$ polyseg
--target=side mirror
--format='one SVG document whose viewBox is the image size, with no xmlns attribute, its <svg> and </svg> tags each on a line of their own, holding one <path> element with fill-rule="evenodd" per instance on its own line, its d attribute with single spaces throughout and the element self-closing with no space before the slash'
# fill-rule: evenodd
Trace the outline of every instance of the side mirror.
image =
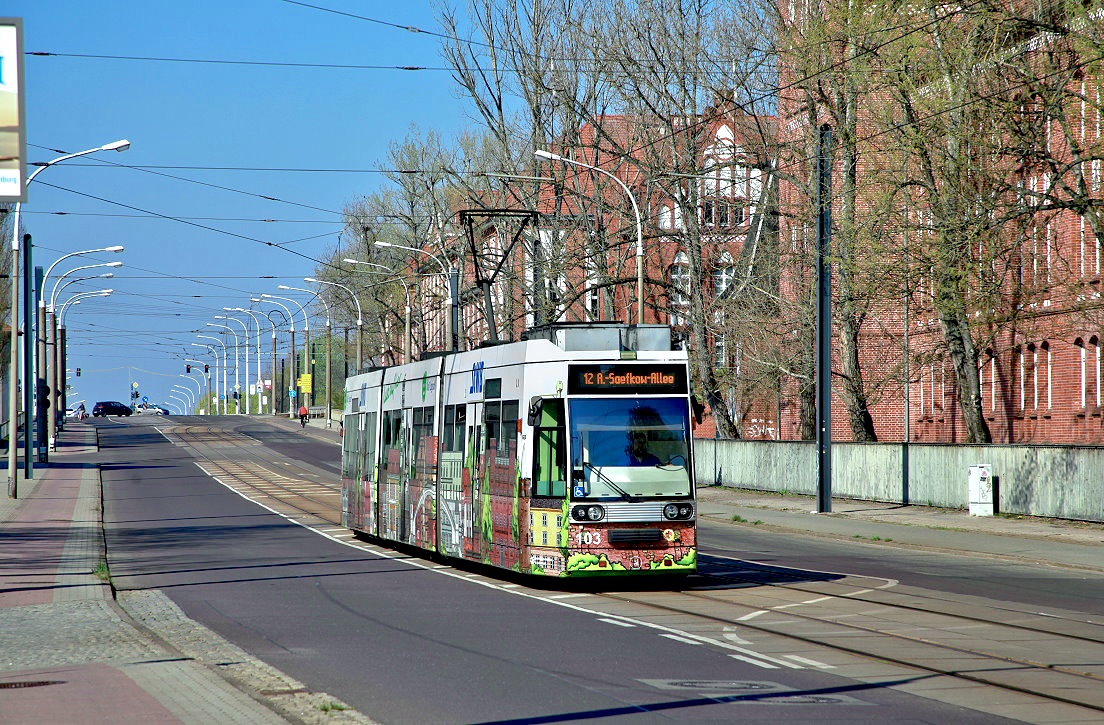
<svg viewBox="0 0 1104 725">
<path fill-rule="evenodd" d="M 542 409 L 543 398 L 539 396 L 534 396 L 531 400 L 528 408 L 527 417 L 527 422 L 530 427 L 536 426 L 540 420 Z"/>
</svg>

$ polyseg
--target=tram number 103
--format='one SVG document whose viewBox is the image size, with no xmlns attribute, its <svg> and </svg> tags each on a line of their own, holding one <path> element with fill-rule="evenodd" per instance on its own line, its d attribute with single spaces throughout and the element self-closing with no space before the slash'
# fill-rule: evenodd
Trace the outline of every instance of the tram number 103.
<svg viewBox="0 0 1104 725">
<path fill-rule="evenodd" d="M 592 546 L 602 545 L 602 535 L 600 531 L 586 531 L 575 534 L 575 536 L 577 545 L 581 546 L 585 545 Z"/>
</svg>

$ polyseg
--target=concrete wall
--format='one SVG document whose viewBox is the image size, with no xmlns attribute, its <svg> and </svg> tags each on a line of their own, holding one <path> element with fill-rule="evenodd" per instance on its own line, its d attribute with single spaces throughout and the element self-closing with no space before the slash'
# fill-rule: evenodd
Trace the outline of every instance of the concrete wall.
<svg viewBox="0 0 1104 725">
<path fill-rule="evenodd" d="M 908 478 L 903 477 L 906 447 L 900 443 L 832 443 L 832 493 L 834 497 L 959 508 L 968 507 L 967 475 L 970 464 L 990 463 L 997 482 L 997 510 L 1004 513 L 1104 522 L 1104 447 L 911 444 L 907 446 Z M 698 485 L 721 485 L 758 490 L 816 495 L 816 447 L 814 442 L 695 439 L 696 473 Z"/>
</svg>

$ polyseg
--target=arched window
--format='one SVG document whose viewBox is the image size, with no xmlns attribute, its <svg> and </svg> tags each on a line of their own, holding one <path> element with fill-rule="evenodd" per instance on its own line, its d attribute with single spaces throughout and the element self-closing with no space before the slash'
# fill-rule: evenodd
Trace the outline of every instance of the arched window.
<svg viewBox="0 0 1104 725">
<path fill-rule="evenodd" d="M 1039 347 L 1039 351 L 1040 359 L 1037 368 L 1041 367 L 1042 373 L 1042 387 L 1043 402 L 1048 412 L 1052 407 L 1052 397 L 1053 393 L 1052 380 L 1052 353 L 1048 341 L 1043 341 Z"/>
<path fill-rule="evenodd" d="M 1084 342 L 1082 338 L 1078 338 L 1073 342 L 1078 354 L 1079 370 L 1079 391 L 1080 397 L 1079 404 L 1082 409 L 1086 407 L 1088 400 L 1087 371 L 1087 350 Z"/>
<path fill-rule="evenodd" d="M 690 278 L 689 259 L 685 253 L 681 251 L 676 254 L 669 271 L 669 290 L 668 295 L 670 302 L 670 324 L 677 326 L 688 325 L 687 314 L 689 310 Z"/>
<path fill-rule="evenodd" d="M 702 182 L 700 191 L 701 199 L 701 222 L 704 229 L 729 229 L 741 226 L 745 223 L 748 194 L 749 172 L 743 157 L 743 150 L 736 146 L 732 129 L 725 125 L 717 130 L 713 144 L 704 150 Z"/>
</svg>

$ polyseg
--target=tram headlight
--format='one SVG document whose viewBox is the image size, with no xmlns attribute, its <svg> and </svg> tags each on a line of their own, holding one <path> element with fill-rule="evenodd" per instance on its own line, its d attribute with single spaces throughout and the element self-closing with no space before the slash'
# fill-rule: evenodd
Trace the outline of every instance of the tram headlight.
<svg viewBox="0 0 1104 725">
<path fill-rule="evenodd" d="M 599 521 L 603 519 L 605 515 L 604 509 L 600 506 L 596 505 L 579 505 L 572 508 L 572 518 L 578 521 Z"/>
<path fill-rule="evenodd" d="M 669 503 L 663 507 L 663 514 L 666 519 L 671 520 L 688 520 L 693 518 L 694 510 L 692 505 L 688 503 L 681 504 Z"/>
</svg>

